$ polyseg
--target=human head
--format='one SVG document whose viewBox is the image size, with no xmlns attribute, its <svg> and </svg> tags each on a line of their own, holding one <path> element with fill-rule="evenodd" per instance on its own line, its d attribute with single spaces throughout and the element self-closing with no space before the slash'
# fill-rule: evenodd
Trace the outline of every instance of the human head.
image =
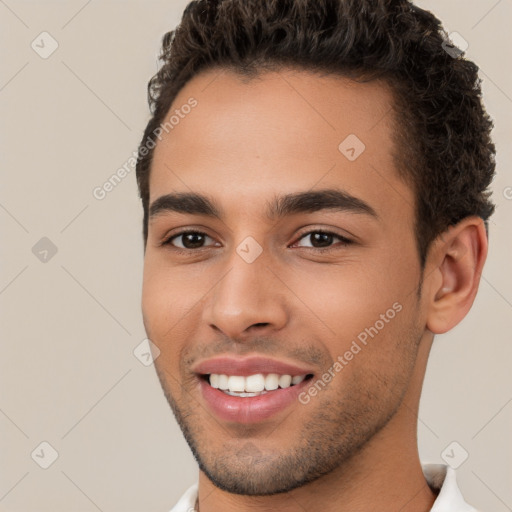
<svg viewBox="0 0 512 512">
<path fill-rule="evenodd" d="M 492 123 L 482 106 L 478 67 L 470 61 L 452 57 L 444 49 L 446 36 L 438 18 L 405 0 L 373 2 L 369 0 L 286 0 L 282 1 L 230 0 L 197 0 L 187 5 L 180 27 L 164 35 L 161 54 L 163 66 L 148 84 L 148 94 L 152 115 L 140 144 L 136 175 L 144 210 L 143 231 L 146 244 L 149 200 L 149 181 L 156 131 L 165 119 L 177 94 L 192 77 L 211 68 L 229 69 L 248 79 L 260 73 L 289 67 L 343 76 L 362 81 L 384 79 L 394 91 L 395 143 L 396 168 L 415 193 L 416 236 L 420 261 L 423 267 L 430 242 L 448 227 L 471 215 L 478 215 L 486 221 L 494 210 L 487 189 L 493 179 L 495 149 L 490 137 Z"/>
<path fill-rule="evenodd" d="M 476 68 L 443 52 L 441 32 L 432 33 L 436 19 L 406 3 L 297 2 L 206 2 L 190 4 L 179 29 L 164 38 L 164 65 L 149 90 L 156 103 L 142 144 L 151 139 L 173 109 L 198 95 L 198 108 L 159 141 L 154 152 L 142 156 L 137 169 L 145 210 L 146 248 L 143 309 L 147 335 L 162 351 L 155 363 L 166 396 L 202 469 L 225 491 L 254 495 L 287 491 L 309 483 L 335 469 L 387 429 L 393 422 L 411 436 L 431 334 L 452 328 L 468 310 L 476 292 L 476 278 L 485 258 L 485 249 L 462 265 L 457 262 L 472 245 L 467 229 L 457 243 L 427 258 L 429 243 L 459 220 L 490 214 L 486 188 L 493 172 L 493 148 L 489 138 L 490 123 L 480 104 L 480 90 L 475 90 Z M 256 354 L 301 363 L 318 380 L 331 368 L 337 376 L 306 409 L 296 409 L 293 419 L 279 417 L 280 423 L 223 425 L 207 412 L 197 390 L 210 372 L 197 368 L 205 359 L 225 354 L 242 357 Z M 266 225 L 264 205 L 273 193 L 314 188 L 323 181 L 370 198 L 385 219 L 382 225 L 347 215 L 332 223 L 355 227 L 357 243 L 322 256 L 290 251 L 284 246 L 310 218 Z M 193 255 L 166 247 L 172 227 L 198 219 L 193 215 L 157 219 L 147 234 L 149 200 L 177 190 L 208 193 L 225 214 L 226 224 L 201 216 L 209 236 L 219 243 Z M 337 128 L 344 136 L 354 129 L 369 146 L 358 160 L 348 165 L 337 149 Z M 248 265 L 234 249 L 249 234 L 265 247 L 260 257 Z M 460 144 L 450 135 L 460 123 L 461 105 L 471 105 L 463 116 L 465 127 L 472 123 L 473 145 Z M 423 294 L 417 293 L 424 262 L 432 265 Z M 340 159 L 338 173 L 329 176 L 327 162 L 331 157 Z M 334 133 L 322 125 L 321 112 L 332 118 Z M 350 363 L 337 372 L 334 365 L 342 353 Z M 351 344 L 365 335 L 374 335 L 366 347 Z M 482 225 L 474 222 L 468 227 L 478 229 L 477 240 L 482 240 Z M 438 99 L 440 82 L 449 84 Z M 457 188 L 467 194 L 456 202 Z M 198 202 L 180 206 L 198 210 Z M 455 145 L 465 154 L 453 157 Z M 306 98 L 314 98 L 312 110 Z"/>
</svg>

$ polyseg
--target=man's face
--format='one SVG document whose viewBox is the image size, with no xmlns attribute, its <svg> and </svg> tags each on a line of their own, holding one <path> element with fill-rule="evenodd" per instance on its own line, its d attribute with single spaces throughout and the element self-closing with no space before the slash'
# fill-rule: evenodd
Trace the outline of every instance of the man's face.
<svg viewBox="0 0 512 512">
<path fill-rule="evenodd" d="M 150 205 L 166 194 L 204 194 L 217 210 L 218 217 L 199 210 L 192 200 L 161 209 L 150 220 L 145 260 L 142 306 L 147 335 L 161 352 L 155 364 L 163 389 L 202 470 L 219 487 L 242 494 L 265 494 L 290 490 L 342 466 L 355 451 L 363 448 L 396 414 L 418 370 L 415 364 L 418 345 L 424 334 L 425 318 L 417 297 L 420 269 L 414 234 L 414 193 L 398 178 L 393 159 L 391 94 L 381 83 L 358 84 L 342 78 L 316 76 L 303 72 L 268 73 L 245 83 L 233 73 L 216 71 L 199 74 L 182 89 L 166 119 L 180 109 L 180 119 L 156 146 L 150 180 Z M 275 201 L 286 195 L 334 190 L 346 196 L 339 208 L 321 208 L 341 201 L 335 194 L 317 201 Z M 198 102 L 194 109 L 181 109 L 192 97 Z M 287 376 L 302 378 L 309 377 L 291 387 Z M 243 388 L 249 396 L 231 396 Z M 185 229 L 197 233 L 177 236 Z"/>
</svg>

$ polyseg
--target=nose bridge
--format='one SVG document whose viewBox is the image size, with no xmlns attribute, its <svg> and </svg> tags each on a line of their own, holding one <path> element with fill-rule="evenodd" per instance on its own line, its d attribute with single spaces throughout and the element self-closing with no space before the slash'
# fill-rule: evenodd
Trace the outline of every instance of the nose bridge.
<svg viewBox="0 0 512 512">
<path fill-rule="evenodd" d="M 284 295 L 279 291 L 280 282 L 268 267 L 272 267 L 271 256 L 252 237 L 247 237 L 238 246 L 234 247 L 224 261 L 223 276 L 213 288 L 208 304 L 204 309 L 205 321 L 212 326 L 215 326 L 231 337 L 239 336 L 247 329 L 255 324 L 268 324 L 268 328 L 279 329 L 286 323 L 286 306 L 284 302 Z"/>
</svg>

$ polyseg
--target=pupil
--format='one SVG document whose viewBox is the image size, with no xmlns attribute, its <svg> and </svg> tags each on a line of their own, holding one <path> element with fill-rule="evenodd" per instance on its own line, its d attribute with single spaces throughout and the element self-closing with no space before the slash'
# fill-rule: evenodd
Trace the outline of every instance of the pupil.
<svg viewBox="0 0 512 512">
<path fill-rule="evenodd" d="M 183 240 L 183 245 L 187 248 L 192 248 L 201 247 L 201 245 L 203 241 L 203 235 L 196 233 L 188 233 L 190 234 L 185 234 Z M 187 243 L 190 242 L 192 243 Z"/>
<path fill-rule="evenodd" d="M 323 247 L 325 246 L 329 246 L 332 241 L 332 235 L 325 233 L 315 233 L 311 236 L 313 236 L 313 246 L 317 247 L 319 246 Z M 320 245 L 316 245 L 316 241 L 320 243 Z"/>
</svg>

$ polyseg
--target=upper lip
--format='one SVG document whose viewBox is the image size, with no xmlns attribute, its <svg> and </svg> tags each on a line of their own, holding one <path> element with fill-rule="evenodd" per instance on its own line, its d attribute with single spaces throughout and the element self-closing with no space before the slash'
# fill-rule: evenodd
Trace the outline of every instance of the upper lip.
<svg viewBox="0 0 512 512">
<path fill-rule="evenodd" d="M 244 357 L 244 358 L 229 356 L 221 356 L 197 363 L 193 368 L 194 372 L 200 374 L 221 374 L 243 376 L 247 376 L 255 374 L 267 374 L 271 373 L 295 376 L 312 374 L 312 370 L 301 365 L 273 359 L 266 357 L 258 356 Z"/>
</svg>

